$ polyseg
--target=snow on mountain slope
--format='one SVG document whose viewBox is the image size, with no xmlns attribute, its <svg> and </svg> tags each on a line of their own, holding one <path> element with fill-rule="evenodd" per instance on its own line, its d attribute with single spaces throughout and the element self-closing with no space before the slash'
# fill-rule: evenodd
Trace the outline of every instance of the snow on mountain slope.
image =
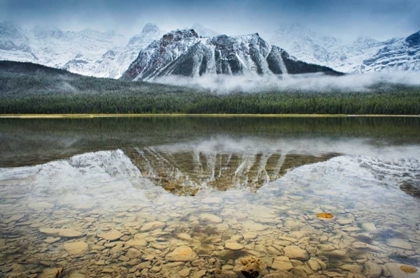
<svg viewBox="0 0 420 278">
<path fill-rule="evenodd" d="M 220 36 L 217 32 L 197 23 L 192 28 L 197 35 L 189 38 L 181 38 L 179 42 L 167 40 L 168 45 L 160 45 L 159 40 L 164 33 L 155 25 L 150 23 L 146 24 L 141 33 L 128 39 L 113 32 L 102 32 L 86 29 L 79 32 L 65 31 L 55 28 L 36 27 L 31 30 L 24 30 L 9 22 L 1 22 L 0 27 L 0 60 L 30 62 L 52 67 L 64 69 L 74 73 L 91 76 L 111 78 L 120 78 L 135 60 L 139 68 L 139 63 L 152 63 L 141 67 L 150 69 L 145 75 L 153 77 L 171 74 L 198 75 L 205 73 L 237 73 L 254 72 L 259 73 L 282 72 L 289 66 L 296 69 L 291 61 L 296 59 L 286 59 L 280 54 L 276 56 L 274 51 L 270 57 L 264 56 L 269 54 L 263 45 L 258 45 L 258 39 L 243 36 L 235 37 Z M 351 43 L 345 43 L 339 39 L 314 32 L 300 24 L 285 24 L 276 29 L 264 32 L 269 39 L 266 43 L 269 47 L 276 45 L 282 46 L 280 53 L 289 53 L 301 61 L 328 67 L 340 72 L 355 73 L 386 71 L 420 71 L 419 32 L 405 38 L 396 38 L 381 42 L 371 38 L 360 37 Z M 277 61 L 285 60 L 278 65 L 271 64 L 271 69 L 264 61 L 275 56 Z M 149 72 L 152 67 L 158 68 L 158 72 Z M 264 59 L 257 55 L 263 55 Z M 141 52 L 145 48 L 149 49 Z"/>
<path fill-rule="evenodd" d="M 71 72 L 86 75 L 94 75 L 92 72 L 92 66 L 96 60 L 101 59 L 102 55 L 109 49 L 115 47 L 115 45 L 121 44 L 123 37 L 112 32 L 104 33 L 88 29 L 83 30 L 79 32 L 64 32 L 58 29 L 49 29 L 35 28 L 31 33 L 30 39 L 37 51 L 37 62 L 41 64 L 58 68 L 65 69 Z"/>
<path fill-rule="evenodd" d="M 217 32 L 211 29 L 210 29 L 199 23 L 196 23 L 191 26 L 191 29 L 194 29 L 197 33 L 200 36 L 209 37 L 213 37 L 221 34 Z M 184 28 L 187 29 L 189 28 Z"/>
<path fill-rule="evenodd" d="M 355 72 L 359 70 L 359 67 L 365 59 L 372 57 L 378 50 L 386 44 L 386 42 L 380 42 L 370 38 L 360 37 L 351 43 L 345 43 L 337 38 L 320 34 L 313 31 L 300 24 L 284 24 L 274 31 L 268 30 L 267 32 L 270 43 L 280 45 L 292 55 L 303 61 L 328 66 L 336 70 L 344 72 Z"/>
<path fill-rule="evenodd" d="M 130 38 L 129 42 L 125 46 L 119 47 L 109 50 L 99 59 L 95 62 L 92 68 L 92 75 L 99 77 L 120 78 L 124 72 L 137 57 L 140 50 L 146 48 L 149 44 L 155 40 L 159 39 L 162 35 L 162 33 L 158 27 L 154 24 L 148 23 L 144 27 L 141 33 L 134 36 Z"/>
<path fill-rule="evenodd" d="M 372 57 L 363 61 L 363 63 L 360 67 L 361 72 L 395 71 L 420 71 L 420 31 L 413 34 L 404 39 L 394 39 L 387 41 L 386 45 L 382 48 Z"/>
<path fill-rule="evenodd" d="M 146 24 L 141 33 L 130 38 L 128 42 L 124 37 L 114 32 L 108 32 L 106 33 L 88 29 L 77 32 L 63 31 L 56 28 L 50 28 L 36 27 L 31 30 L 24 30 L 8 22 L 0 23 L 0 60 L 6 60 L 26 62 L 31 62 L 43 65 L 67 70 L 71 72 L 89 76 L 119 78 L 124 71 L 137 56 L 139 51 L 144 48 L 154 40 L 159 38 L 161 35 L 159 28 L 153 24 Z"/>
<path fill-rule="evenodd" d="M 19 61 L 21 62 L 26 61 L 34 61 L 37 59 L 32 50 L 30 46 L 29 39 L 24 35 L 24 31 L 9 22 L 2 22 L 0 25 L 0 59 L 6 60 Z"/>
<path fill-rule="evenodd" d="M 205 74 L 216 74 L 239 75 L 249 74 L 260 75 L 307 73 L 322 72 L 328 74 L 340 74 L 328 68 L 305 63 L 296 59 L 279 47 L 270 45 L 257 34 L 253 34 L 233 37 L 222 35 L 208 38 L 199 36 L 192 28 L 188 30 L 174 30 L 164 35 L 159 41 L 155 41 L 142 51 L 124 74 L 122 78 L 129 80 L 152 80 L 157 77 L 176 75 L 195 77 Z"/>
</svg>

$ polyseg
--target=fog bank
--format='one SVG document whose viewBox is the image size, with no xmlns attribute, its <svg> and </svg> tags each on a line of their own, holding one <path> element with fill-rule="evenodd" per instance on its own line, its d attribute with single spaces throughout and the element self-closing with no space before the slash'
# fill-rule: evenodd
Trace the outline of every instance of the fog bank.
<svg viewBox="0 0 420 278">
<path fill-rule="evenodd" d="M 369 92 L 376 88 L 387 89 L 399 84 L 413 86 L 420 86 L 420 73 L 410 72 L 397 72 L 395 73 L 377 73 L 351 74 L 338 77 L 319 74 L 309 74 L 295 75 L 277 76 L 273 75 L 269 76 L 247 75 L 238 76 L 218 75 L 204 75 L 200 77 L 168 76 L 155 79 L 153 82 L 165 84 L 177 85 L 209 90 L 212 92 L 221 94 L 225 93 L 238 92 L 254 93 L 272 91 L 295 91 L 318 92 Z"/>
</svg>

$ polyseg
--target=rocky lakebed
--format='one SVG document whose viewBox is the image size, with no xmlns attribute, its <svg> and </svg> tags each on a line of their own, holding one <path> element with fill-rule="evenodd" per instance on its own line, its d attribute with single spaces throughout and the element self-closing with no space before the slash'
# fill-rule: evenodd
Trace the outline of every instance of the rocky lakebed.
<svg viewBox="0 0 420 278">
<path fill-rule="evenodd" d="M 88 153 L 39 165 L 0 169 L 0 277 L 68 277 L 72 278 L 93 277 L 215 277 L 219 278 L 250 277 L 280 278 L 285 277 L 420 277 L 420 200 L 392 185 L 402 180 L 411 182 L 419 177 L 419 161 L 415 159 L 379 160 L 364 156 L 332 155 L 304 158 L 300 156 L 282 157 L 282 163 L 288 159 L 294 161 L 281 172 L 278 164 L 281 154 L 270 160 L 276 154 L 253 156 L 207 156 L 206 163 L 185 168 L 181 162 L 192 164 L 165 147 L 153 152 L 160 155 L 160 164 L 135 148 L 131 152 L 119 150 Z M 182 192 L 179 183 L 188 184 L 190 189 Z M 220 180 L 231 185 L 221 188 L 217 185 Z M 202 163 L 205 159 L 202 153 L 195 157 Z M 150 160 L 148 164 L 141 163 L 141 158 Z M 174 186 L 164 187 L 170 181 Z M 278 175 L 271 174 L 274 168 Z"/>
</svg>

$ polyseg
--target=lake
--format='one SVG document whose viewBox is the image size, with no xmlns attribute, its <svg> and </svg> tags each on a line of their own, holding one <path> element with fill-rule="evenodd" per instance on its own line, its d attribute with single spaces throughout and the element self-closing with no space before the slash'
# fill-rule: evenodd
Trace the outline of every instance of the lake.
<svg viewBox="0 0 420 278">
<path fill-rule="evenodd" d="M 372 117 L 320 118 L 197 117 L 96 118 L 92 119 L 0 119 L 0 277 L 219 277 L 419 277 L 420 257 L 420 118 L 378 118 Z"/>
</svg>

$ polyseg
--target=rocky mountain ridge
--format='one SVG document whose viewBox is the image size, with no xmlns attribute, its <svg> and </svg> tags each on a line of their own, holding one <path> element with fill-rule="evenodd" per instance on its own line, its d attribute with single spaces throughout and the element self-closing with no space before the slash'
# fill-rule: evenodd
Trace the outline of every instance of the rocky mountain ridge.
<svg viewBox="0 0 420 278">
<path fill-rule="evenodd" d="M 309 73 L 321 72 L 326 74 L 337 75 L 341 74 L 329 68 L 306 63 L 298 60 L 279 47 L 271 45 L 261 38 L 258 33 L 233 37 L 225 35 L 220 35 L 213 37 L 200 37 L 194 29 L 175 30 L 166 34 L 159 40 L 152 43 L 145 49 L 140 52 L 137 58 L 123 75 L 122 79 L 133 80 L 152 80 L 156 78 L 172 75 L 177 75 L 193 77 L 201 76 L 207 74 L 245 75 L 249 74 L 266 75 Z"/>
</svg>

